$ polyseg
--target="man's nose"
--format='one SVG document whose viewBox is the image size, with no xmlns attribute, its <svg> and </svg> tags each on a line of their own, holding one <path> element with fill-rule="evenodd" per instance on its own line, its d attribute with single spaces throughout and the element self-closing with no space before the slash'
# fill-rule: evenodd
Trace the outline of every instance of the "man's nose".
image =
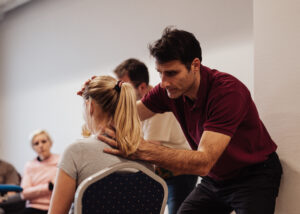
<svg viewBox="0 0 300 214">
<path fill-rule="evenodd" d="M 160 84 L 162 88 L 165 88 L 169 86 L 170 84 L 166 77 L 165 78 L 162 74 L 161 79 L 161 83 Z"/>
</svg>

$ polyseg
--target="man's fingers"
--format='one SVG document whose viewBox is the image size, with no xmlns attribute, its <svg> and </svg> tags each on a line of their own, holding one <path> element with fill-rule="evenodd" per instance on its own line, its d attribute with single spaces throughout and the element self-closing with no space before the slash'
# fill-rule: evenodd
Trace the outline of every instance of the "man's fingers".
<svg viewBox="0 0 300 214">
<path fill-rule="evenodd" d="M 105 135 L 101 134 L 99 136 L 98 134 L 98 139 L 115 148 L 119 147 L 118 146 L 116 140 L 104 134 Z"/>
<path fill-rule="evenodd" d="M 80 91 L 77 92 L 77 95 L 82 96 L 83 92 L 84 92 L 85 88 L 90 82 L 91 80 L 97 77 L 98 76 L 92 76 L 90 80 L 89 78 L 87 81 L 86 80 Z"/>
<path fill-rule="evenodd" d="M 105 134 L 106 135 L 111 138 L 114 139 L 115 139 L 115 129 L 112 127 L 106 127 L 103 131 Z"/>
<path fill-rule="evenodd" d="M 115 155 L 122 156 L 122 152 L 120 150 L 111 148 L 105 148 L 102 150 L 106 153 L 112 154 Z"/>
</svg>

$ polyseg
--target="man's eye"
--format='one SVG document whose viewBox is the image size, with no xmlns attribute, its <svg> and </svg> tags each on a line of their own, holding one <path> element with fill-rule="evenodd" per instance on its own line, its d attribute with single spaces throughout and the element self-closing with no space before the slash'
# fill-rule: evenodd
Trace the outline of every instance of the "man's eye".
<svg viewBox="0 0 300 214">
<path fill-rule="evenodd" d="M 166 75 L 169 76 L 173 76 L 177 74 L 176 72 L 166 72 Z"/>
</svg>

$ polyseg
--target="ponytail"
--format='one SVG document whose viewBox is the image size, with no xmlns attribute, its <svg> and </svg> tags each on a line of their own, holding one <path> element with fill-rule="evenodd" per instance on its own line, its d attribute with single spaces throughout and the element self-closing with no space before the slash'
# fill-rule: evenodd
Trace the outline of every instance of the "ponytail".
<svg viewBox="0 0 300 214">
<path fill-rule="evenodd" d="M 119 149 L 127 156 L 135 152 L 140 142 L 142 133 L 141 129 L 141 125 L 137 110 L 136 103 L 136 95 L 135 91 L 132 86 L 128 83 L 120 83 L 116 81 L 113 77 L 107 76 L 98 76 L 90 81 L 86 87 L 83 93 L 83 97 L 86 99 L 91 98 L 96 101 L 101 108 L 103 112 L 107 113 L 109 118 L 112 119 L 114 125 L 116 130 L 116 140 L 118 144 Z"/>
<path fill-rule="evenodd" d="M 135 152 L 140 142 L 141 138 L 141 127 L 136 105 L 136 95 L 134 90 L 129 83 L 123 83 L 120 88 L 118 104 L 117 105 L 113 119 L 116 130 L 116 141 L 118 142 L 118 146 L 123 152 L 126 156 L 131 154 Z"/>
</svg>

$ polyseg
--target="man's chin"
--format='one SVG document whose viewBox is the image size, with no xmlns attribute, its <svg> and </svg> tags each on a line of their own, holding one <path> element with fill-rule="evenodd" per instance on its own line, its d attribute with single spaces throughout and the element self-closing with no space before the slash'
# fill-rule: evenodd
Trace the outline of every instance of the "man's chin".
<svg viewBox="0 0 300 214">
<path fill-rule="evenodd" d="M 177 93 L 171 93 L 167 91 L 167 94 L 170 99 L 175 99 L 179 97 L 180 95 Z"/>
</svg>

